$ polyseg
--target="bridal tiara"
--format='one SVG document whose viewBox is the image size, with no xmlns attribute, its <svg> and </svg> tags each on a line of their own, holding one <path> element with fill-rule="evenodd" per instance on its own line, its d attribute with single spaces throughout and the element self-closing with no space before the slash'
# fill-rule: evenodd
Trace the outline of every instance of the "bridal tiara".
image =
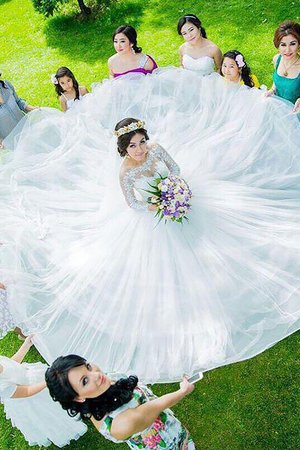
<svg viewBox="0 0 300 450">
<path fill-rule="evenodd" d="M 138 129 L 143 129 L 145 125 L 145 122 L 141 120 L 136 121 L 138 122 L 132 122 L 128 125 L 121 128 L 115 131 L 114 130 L 114 134 L 117 138 L 125 134 L 129 133 Z"/>
</svg>

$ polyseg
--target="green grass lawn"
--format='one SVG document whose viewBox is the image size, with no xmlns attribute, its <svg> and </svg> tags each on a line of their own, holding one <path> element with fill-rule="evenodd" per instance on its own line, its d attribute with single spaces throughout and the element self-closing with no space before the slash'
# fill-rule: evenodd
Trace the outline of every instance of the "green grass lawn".
<svg viewBox="0 0 300 450">
<path fill-rule="evenodd" d="M 253 71 L 262 83 L 271 86 L 272 68 L 271 60 L 275 52 L 272 42 L 273 33 L 278 24 L 288 18 L 299 21 L 299 7 L 296 0 L 287 4 L 277 0 L 230 0 L 212 0 L 201 2 L 186 0 L 131 0 L 113 1 L 105 0 L 103 8 L 94 12 L 93 16 L 86 21 L 77 16 L 76 0 L 65 6 L 64 14 L 47 20 L 33 11 L 31 0 L 0 0 L 0 71 L 3 77 L 12 81 L 18 93 L 34 105 L 56 107 L 58 103 L 49 75 L 64 64 L 72 69 L 81 84 L 89 85 L 108 76 L 106 61 L 113 52 L 111 33 L 119 24 L 130 23 L 138 29 L 139 45 L 156 59 L 159 65 L 178 65 L 177 50 L 182 41 L 175 31 L 178 18 L 185 13 L 194 13 L 200 16 L 210 39 L 219 45 L 223 52 L 234 48 L 243 52 Z M 209 373 L 197 386 L 195 392 L 174 409 L 179 418 L 184 422 L 193 435 L 198 450 L 300 450 L 300 412 L 299 353 L 300 336 L 298 332 L 252 360 L 222 368 Z M 22 436 L 5 418 L 2 406 L 0 412 L 0 450 L 24 450 L 29 448 Z M 69 449 L 99 450 L 109 450 L 116 447 L 105 440 L 91 427 L 88 433 L 77 442 L 70 444 Z M 16 351 L 20 343 L 14 334 L 10 334 L 0 342 L 0 354 L 11 355 Z M 172 385 L 154 387 L 155 393 L 162 394 L 174 389 Z M 31 349 L 27 361 L 36 361 L 42 359 L 35 349 Z M 95 5 L 96 0 L 87 0 L 87 4 Z M 124 445 L 118 445 L 120 450 L 128 448 Z"/>
</svg>

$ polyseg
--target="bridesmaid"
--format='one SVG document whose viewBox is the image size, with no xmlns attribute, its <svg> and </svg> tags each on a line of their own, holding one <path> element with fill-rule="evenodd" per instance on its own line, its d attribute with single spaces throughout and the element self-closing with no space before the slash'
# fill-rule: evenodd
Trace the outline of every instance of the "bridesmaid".
<svg viewBox="0 0 300 450">
<path fill-rule="evenodd" d="M 293 112 L 300 112 L 300 57 L 299 53 L 300 43 L 300 24 L 292 21 L 285 21 L 279 26 L 275 32 L 273 42 L 279 53 L 274 56 L 273 61 L 274 67 L 272 88 L 265 94 L 268 96 L 274 95 L 289 101 L 294 104 Z"/>
<path fill-rule="evenodd" d="M 56 358 L 45 374 L 47 386 L 54 401 L 58 401 L 65 410 L 73 417 L 78 415 L 82 419 L 90 418 L 97 429 L 106 439 L 115 443 L 125 442 L 132 450 L 137 449 L 151 450 L 158 449 L 195 450 L 195 445 L 188 431 L 173 414 L 169 408 L 175 405 L 194 390 L 194 386 L 185 378 L 181 381 L 179 389 L 157 398 L 149 388 L 139 383 L 136 376 L 123 377 L 113 380 L 106 375 L 94 364 L 88 362 L 82 357 L 75 355 Z"/>
<path fill-rule="evenodd" d="M 192 14 L 188 14 L 179 19 L 177 27 L 178 34 L 182 36 L 186 42 L 181 45 L 179 49 L 180 63 L 182 67 L 199 72 L 203 72 L 202 75 L 207 75 L 213 72 L 214 69 L 219 70 L 222 62 L 222 53 L 218 46 L 211 41 L 207 39 L 206 31 L 202 26 L 201 22 L 197 16 Z M 203 68 L 199 67 L 203 64 Z"/>
<path fill-rule="evenodd" d="M 137 46 L 137 32 L 131 25 L 123 25 L 118 27 L 113 34 L 113 41 L 116 54 L 112 56 L 108 59 L 108 63 L 110 78 L 114 78 L 131 73 L 140 73 L 145 75 L 150 73 L 158 67 L 154 59 L 149 55 L 142 53 L 142 48 Z"/>
</svg>

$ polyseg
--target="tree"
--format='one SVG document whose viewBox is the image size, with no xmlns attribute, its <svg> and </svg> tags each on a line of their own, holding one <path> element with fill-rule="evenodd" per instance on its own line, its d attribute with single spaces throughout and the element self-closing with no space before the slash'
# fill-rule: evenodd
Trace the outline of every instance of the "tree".
<svg viewBox="0 0 300 450">
<path fill-rule="evenodd" d="M 59 6 L 60 4 L 68 2 L 70 0 L 32 0 L 35 10 L 42 14 L 43 14 L 47 17 L 51 15 L 52 16 L 54 12 Z M 85 5 L 84 0 L 77 0 L 79 7 L 81 11 L 84 15 L 88 15 L 91 14 L 91 8 Z"/>
</svg>

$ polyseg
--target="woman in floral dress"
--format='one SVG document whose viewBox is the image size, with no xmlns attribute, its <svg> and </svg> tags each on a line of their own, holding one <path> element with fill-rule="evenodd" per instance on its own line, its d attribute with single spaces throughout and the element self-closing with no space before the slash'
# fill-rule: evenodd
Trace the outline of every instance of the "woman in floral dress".
<svg viewBox="0 0 300 450">
<path fill-rule="evenodd" d="M 89 363 L 83 358 L 76 355 L 69 355 L 56 359 L 46 373 L 46 382 L 53 400 L 58 401 L 65 410 L 73 417 L 79 414 L 82 419 L 90 418 L 99 432 L 107 439 L 116 443 L 125 442 L 132 450 L 140 449 L 194 450 L 195 446 L 187 430 L 173 414 L 169 408 L 175 405 L 187 395 L 193 391 L 194 386 L 184 377 L 178 390 L 157 398 L 148 387 L 138 384 L 138 378 L 134 376 L 121 378 L 117 376 L 109 379 L 96 365 Z"/>
</svg>

